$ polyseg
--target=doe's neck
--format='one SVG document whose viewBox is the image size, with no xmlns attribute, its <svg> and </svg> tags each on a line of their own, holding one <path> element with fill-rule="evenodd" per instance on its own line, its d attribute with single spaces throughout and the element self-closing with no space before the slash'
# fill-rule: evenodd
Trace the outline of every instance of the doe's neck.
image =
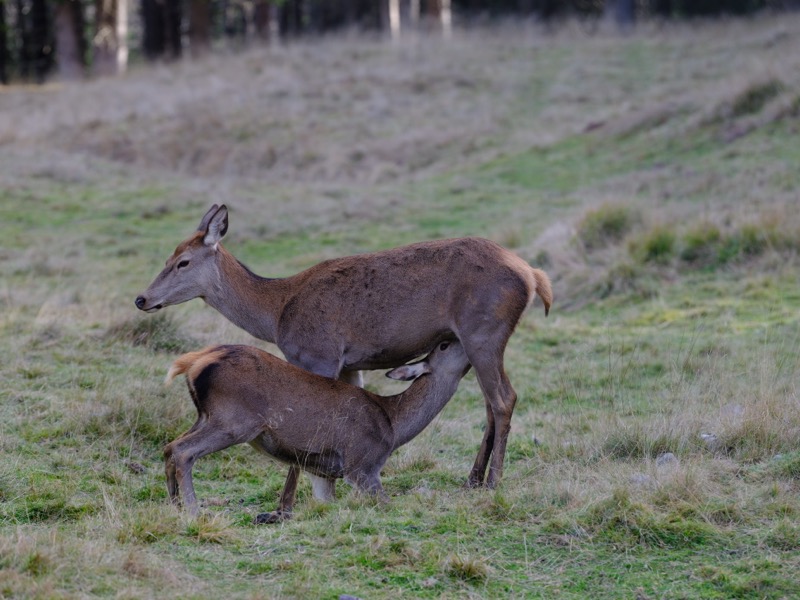
<svg viewBox="0 0 800 600">
<path fill-rule="evenodd" d="M 255 337 L 270 342 L 276 342 L 278 318 L 287 298 L 286 280 L 261 277 L 251 271 L 220 245 L 217 250 L 216 267 L 217 271 L 205 299 L 206 303 L 213 307 L 229 320 Z"/>
</svg>

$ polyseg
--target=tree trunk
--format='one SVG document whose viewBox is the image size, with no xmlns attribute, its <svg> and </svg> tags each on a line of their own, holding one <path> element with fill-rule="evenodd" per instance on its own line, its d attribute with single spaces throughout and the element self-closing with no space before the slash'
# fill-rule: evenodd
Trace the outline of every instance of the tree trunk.
<svg viewBox="0 0 800 600">
<path fill-rule="evenodd" d="M 209 52 L 211 48 L 211 0 L 189 0 L 189 41 L 191 54 L 196 57 L 201 56 Z"/>
<path fill-rule="evenodd" d="M 98 75 L 113 75 L 125 71 L 128 53 L 127 42 L 127 0 L 96 0 L 95 18 L 96 32 L 93 42 L 94 51 L 93 68 L 94 73 Z"/>
<path fill-rule="evenodd" d="M 141 4 L 143 31 L 143 36 L 142 40 L 144 56 L 150 60 L 154 60 L 162 56 L 165 50 L 165 36 L 164 17 L 161 3 L 157 0 L 142 0 Z"/>
<path fill-rule="evenodd" d="M 95 36 L 93 40 L 93 72 L 98 75 L 108 75 L 115 74 L 117 69 L 116 53 L 117 41 L 117 5 L 115 0 L 96 0 L 95 9 Z"/>
<path fill-rule="evenodd" d="M 254 23 L 256 38 L 262 41 L 269 41 L 271 37 L 271 33 L 270 29 L 271 23 L 271 4 L 269 0 L 257 0 L 254 5 Z"/>
<path fill-rule="evenodd" d="M 399 38 L 401 28 L 400 17 L 400 0 L 380 0 L 380 13 L 381 27 L 384 31 L 388 31 L 393 39 Z"/>
<path fill-rule="evenodd" d="M 307 13 L 306 2 L 309 0 L 284 0 L 280 5 L 280 15 L 281 31 L 285 33 L 288 37 L 296 37 L 301 35 L 306 32 L 304 18 Z"/>
<path fill-rule="evenodd" d="M 6 30 L 6 23 L 5 16 L 6 8 L 4 0 L 0 0 L 0 84 L 4 85 L 8 83 L 8 67 L 9 63 L 8 44 Z"/>
<path fill-rule="evenodd" d="M 165 16 L 165 37 L 167 54 L 169 59 L 177 59 L 181 57 L 182 51 L 181 26 L 182 14 L 181 0 L 163 0 L 163 8 Z"/>
<path fill-rule="evenodd" d="M 181 39 L 181 7 L 180 0 L 142 0 L 142 19 L 144 28 L 143 43 L 143 51 L 146 58 L 153 60 L 164 57 L 171 59 L 176 59 L 180 57 L 182 48 Z"/>
<path fill-rule="evenodd" d="M 449 38 L 452 33 L 452 13 L 451 0 L 439 0 L 440 6 L 440 22 L 442 34 L 445 38 Z"/>
<path fill-rule="evenodd" d="M 672 16 L 673 9 L 672 4 L 672 0 L 654 0 L 652 4 L 652 13 L 659 17 L 664 18 L 668 18 Z"/>
<path fill-rule="evenodd" d="M 34 0 L 28 5 L 22 0 L 18 0 L 18 26 L 20 33 L 19 58 L 18 62 L 21 76 L 25 79 L 33 78 L 39 83 L 43 82 L 46 75 L 52 65 L 52 39 L 47 8 L 45 0 Z"/>
<path fill-rule="evenodd" d="M 85 74 L 86 43 L 84 34 L 85 24 L 82 5 L 80 0 L 63 0 L 55 4 L 55 44 L 59 78 L 63 80 L 75 80 L 83 78 Z"/>
<path fill-rule="evenodd" d="M 351 28 L 355 26 L 360 16 L 357 6 L 357 0 L 342 0 L 344 24 L 345 28 Z"/>
<path fill-rule="evenodd" d="M 117 39 L 118 43 L 117 48 L 117 72 L 121 73 L 126 72 L 129 52 L 128 43 L 128 5 L 129 0 L 117 0 Z"/>
<path fill-rule="evenodd" d="M 606 15 L 614 22 L 620 31 L 627 32 L 633 28 L 635 21 L 635 0 L 607 0 L 605 8 Z"/>
</svg>

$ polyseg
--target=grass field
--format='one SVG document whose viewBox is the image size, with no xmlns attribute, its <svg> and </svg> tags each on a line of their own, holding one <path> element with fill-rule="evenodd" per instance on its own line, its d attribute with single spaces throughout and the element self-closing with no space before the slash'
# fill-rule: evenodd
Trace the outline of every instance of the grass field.
<svg viewBox="0 0 800 600">
<path fill-rule="evenodd" d="M 656 27 L 645 25 L 625 39 L 509 26 L 455 33 L 449 42 L 422 38 L 391 44 L 355 39 L 330 39 L 135 71 L 125 78 L 68 86 L 0 89 L 0 581 L 0 597 L 39 598 L 336 598 L 343 593 L 363 598 L 788 598 L 800 596 L 800 264 L 800 17 Z M 292 522 L 254 527 L 252 516 L 275 506 L 286 470 L 239 446 L 201 460 L 193 471 L 203 516 L 192 519 L 167 504 L 161 448 L 192 424 L 195 411 L 183 385 L 162 385 L 169 364 L 180 352 L 219 342 L 259 343 L 198 300 L 151 315 L 140 314 L 132 304 L 212 202 L 225 202 L 232 212 L 226 247 L 260 275 L 284 276 L 331 257 L 435 238 L 478 234 L 496 240 L 552 275 L 557 298 L 547 320 L 538 304 L 522 320 L 507 349 L 507 370 L 519 394 L 502 485 L 495 491 L 462 489 L 481 437 L 486 415 L 474 375 L 469 374 L 446 409 L 422 435 L 391 457 L 382 477 L 392 502 L 382 506 L 339 483 L 337 501 L 319 505 L 304 478 Z M 403 388 L 375 371 L 366 378 L 369 388 L 386 394 Z"/>
</svg>

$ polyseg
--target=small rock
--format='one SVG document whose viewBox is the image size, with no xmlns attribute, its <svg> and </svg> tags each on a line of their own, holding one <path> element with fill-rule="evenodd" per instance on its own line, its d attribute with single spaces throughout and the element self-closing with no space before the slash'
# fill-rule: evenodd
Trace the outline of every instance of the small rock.
<svg viewBox="0 0 800 600">
<path fill-rule="evenodd" d="M 718 438 L 715 434 L 711 433 L 701 433 L 700 437 L 706 445 L 708 449 L 714 451 L 718 448 L 719 444 Z"/>
<path fill-rule="evenodd" d="M 729 418 L 734 418 L 734 419 L 743 417 L 745 413 L 745 410 L 743 406 L 736 404 L 728 404 L 722 407 L 721 412 L 722 416 Z"/>
<path fill-rule="evenodd" d="M 779 453 L 779 454 L 774 455 L 772 458 L 773 461 L 778 461 L 782 459 L 784 455 Z"/>
<path fill-rule="evenodd" d="M 228 499 L 217 497 L 211 497 L 204 500 L 204 505 L 207 506 L 219 507 L 226 506 L 230 503 Z"/>
<path fill-rule="evenodd" d="M 423 484 L 413 489 L 413 492 L 425 498 L 429 498 L 433 496 L 433 491 L 425 485 Z"/>
<path fill-rule="evenodd" d="M 358 597 L 346 594 L 343 594 L 339 596 L 339 600 L 362 600 Z"/>
<path fill-rule="evenodd" d="M 643 473 L 634 473 L 630 478 L 630 482 L 635 485 L 641 486 L 645 486 L 650 485 L 653 481 L 651 477 Z"/>
<path fill-rule="evenodd" d="M 276 510 L 278 511 L 257 514 L 254 520 L 254 524 L 258 525 L 279 523 L 286 520 L 291 519 L 292 513 L 287 511 Z"/>
<path fill-rule="evenodd" d="M 434 577 L 430 577 L 422 581 L 421 585 L 425 588 L 430 588 L 434 587 L 439 584 L 439 580 Z"/>
<path fill-rule="evenodd" d="M 132 472 L 136 474 L 143 474 L 147 471 L 144 466 L 134 461 L 127 461 L 126 464 L 127 468 Z"/>
<path fill-rule="evenodd" d="M 639 587 L 636 591 L 635 600 L 650 600 L 650 597 L 646 595 L 643 589 Z"/>
<path fill-rule="evenodd" d="M 658 468 L 667 466 L 672 467 L 678 465 L 678 460 L 676 456 L 671 452 L 667 452 L 658 456 L 655 463 Z"/>
</svg>

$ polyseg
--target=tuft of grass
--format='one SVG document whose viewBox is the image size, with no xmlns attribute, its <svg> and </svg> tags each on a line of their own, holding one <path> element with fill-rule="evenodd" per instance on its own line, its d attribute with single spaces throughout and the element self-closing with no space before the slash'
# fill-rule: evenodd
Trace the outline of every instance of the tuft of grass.
<svg viewBox="0 0 800 600">
<path fill-rule="evenodd" d="M 774 476 L 800 480 L 800 451 L 793 451 L 773 457 L 769 469 Z"/>
<path fill-rule="evenodd" d="M 606 247 L 620 242 L 633 228 L 635 224 L 639 222 L 640 218 L 637 211 L 629 205 L 621 204 L 605 204 L 597 208 L 589 211 L 582 218 L 577 227 L 577 236 L 585 248 L 590 251 Z"/>
<path fill-rule="evenodd" d="M 174 508 L 165 503 L 145 504 L 123 514 L 117 526 L 116 538 L 121 543 L 140 543 L 151 544 L 178 535 L 181 529 L 180 516 Z"/>
<path fill-rule="evenodd" d="M 156 352 L 166 352 L 177 353 L 186 352 L 198 346 L 198 342 L 183 332 L 177 322 L 169 313 L 160 312 L 154 315 L 138 316 L 113 325 L 107 329 L 105 336 L 107 340 L 123 341 L 135 346 L 145 347 Z"/>
<path fill-rule="evenodd" d="M 185 526 L 184 531 L 185 535 L 202 543 L 213 544 L 231 544 L 237 542 L 238 536 L 229 517 L 222 513 L 207 513 L 203 512 L 195 518 L 189 519 Z"/>
<path fill-rule="evenodd" d="M 36 577 L 41 576 L 45 574 L 53 568 L 52 559 L 46 554 L 39 550 L 34 550 L 23 560 L 22 571 L 30 574 Z"/>
<path fill-rule="evenodd" d="M 764 544 L 772 549 L 782 551 L 795 551 L 800 549 L 800 527 L 795 520 L 783 519 L 773 526 L 767 533 L 764 539 Z"/>
<path fill-rule="evenodd" d="M 497 489 L 491 496 L 482 503 L 483 512 L 489 518 L 499 523 L 505 521 L 520 519 L 525 519 L 527 516 L 524 511 L 520 511 L 515 503 L 510 500 L 507 495 Z"/>
<path fill-rule="evenodd" d="M 694 268 L 717 267 L 736 261 L 742 261 L 758 257 L 776 240 L 776 236 L 764 227 L 748 223 L 724 233 L 717 225 L 709 222 L 704 222 L 695 226 L 684 233 L 681 240 L 680 259 Z"/>
<path fill-rule="evenodd" d="M 738 117 L 758 113 L 771 100 L 776 97 L 785 90 L 786 86 L 780 79 L 772 78 L 764 81 L 756 82 L 748 86 L 736 95 L 731 104 L 731 113 L 733 117 Z"/>
<path fill-rule="evenodd" d="M 85 400 L 71 407 L 62 422 L 64 429 L 74 435 L 81 435 L 93 440 L 107 440 L 116 439 L 118 444 L 124 444 L 122 451 L 130 446 L 131 440 L 135 440 L 150 448 L 160 449 L 166 443 L 178 437 L 187 427 L 186 417 L 196 411 L 179 386 L 174 390 L 163 385 L 161 378 L 152 377 L 142 382 L 136 382 L 124 389 L 116 383 L 99 385 L 91 401 Z"/>
<path fill-rule="evenodd" d="M 490 575 L 491 569 L 484 557 L 464 556 L 460 554 L 450 554 L 443 560 L 443 569 L 446 574 L 451 577 L 472 583 L 484 582 Z"/>
<path fill-rule="evenodd" d="M 697 265 L 707 265 L 716 261 L 718 250 L 721 244 L 722 236 L 718 227 L 712 223 L 708 222 L 702 222 L 684 233 L 682 240 L 682 248 L 680 256 L 683 261 Z"/>
<path fill-rule="evenodd" d="M 131 548 L 121 561 L 121 569 L 123 573 L 137 579 L 148 581 L 160 578 L 164 576 L 164 571 L 153 563 L 145 553 L 136 548 Z"/>
<path fill-rule="evenodd" d="M 707 545 L 716 541 L 721 533 L 708 523 L 676 513 L 660 515 L 642 503 L 631 500 L 628 490 L 624 488 L 617 488 L 611 496 L 590 506 L 586 512 L 578 521 L 579 526 L 585 528 L 595 539 L 626 548 L 642 544 L 655 547 L 670 548 L 687 548 Z"/>
<path fill-rule="evenodd" d="M 752 223 L 748 223 L 743 225 L 728 236 L 719 253 L 720 262 L 726 262 L 740 258 L 747 259 L 754 258 L 763 254 L 770 245 L 775 245 L 776 236 L 764 227 Z"/>
<path fill-rule="evenodd" d="M 708 517 L 709 513 L 717 509 L 705 504 L 713 498 L 713 493 L 708 490 L 709 486 L 705 478 L 709 476 L 707 472 L 699 472 L 692 468 L 676 467 L 664 473 L 656 473 L 654 480 L 654 486 L 649 492 L 647 500 L 656 508 L 687 518 L 718 522 Z M 725 512 L 720 508 L 720 512 Z"/>
<path fill-rule="evenodd" d="M 742 406 L 740 415 L 724 420 L 720 425 L 717 444 L 718 449 L 728 455 L 745 462 L 755 462 L 772 458 L 781 453 L 788 452 L 795 452 L 798 432 L 800 432 L 800 406 L 795 399 L 784 397 L 780 395 L 766 395 Z M 798 473 L 797 458 L 791 453 L 788 458 L 777 461 L 775 468 L 786 474 Z"/>
<path fill-rule="evenodd" d="M 629 248 L 630 253 L 641 262 L 662 265 L 668 264 L 673 258 L 675 254 L 676 240 L 676 236 L 673 230 L 669 227 L 661 225 L 653 228 L 636 239 L 631 241 Z"/>
<path fill-rule="evenodd" d="M 96 513 L 100 508 L 97 498 L 87 496 L 79 491 L 74 481 L 67 482 L 52 476 L 40 476 L 31 478 L 28 488 L 21 497 L 14 498 L 14 502 L 5 503 L 0 511 L 0 515 L 14 522 L 23 523 L 65 522 L 77 521 Z"/>
<path fill-rule="evenodd" d="M 422 559 L 422 555 L 417 544 L 411 541 L 402 538 L 393 540 L 382 534 L 373 537 L 369 543 L 368 547 L 373 559 L 383 564 L 382 568 L 386 567 L 395 568 L 402 566 L 412 566 L 419 563 Z"/>
<path fill-rule="evenodd" d="M 334 509 L 333 503 L 323 502 L 312 498 L 304 504 L 301 512 L 293 517 L 298 520 L 319 520 L 329 516 Z"/>
<path fill-rule="evenodd" d="M 608 432 L 600 447 L 600 452 L 605 456 L 615 459 L 637 460 L 642 459 L 653 459 L 668 452 L 680 454 L 692 445 L 690 441 L 691 433 L 674 427 L 670 424 L 634 422 L 630 424 L 620 424 Z"/>
</svg>

